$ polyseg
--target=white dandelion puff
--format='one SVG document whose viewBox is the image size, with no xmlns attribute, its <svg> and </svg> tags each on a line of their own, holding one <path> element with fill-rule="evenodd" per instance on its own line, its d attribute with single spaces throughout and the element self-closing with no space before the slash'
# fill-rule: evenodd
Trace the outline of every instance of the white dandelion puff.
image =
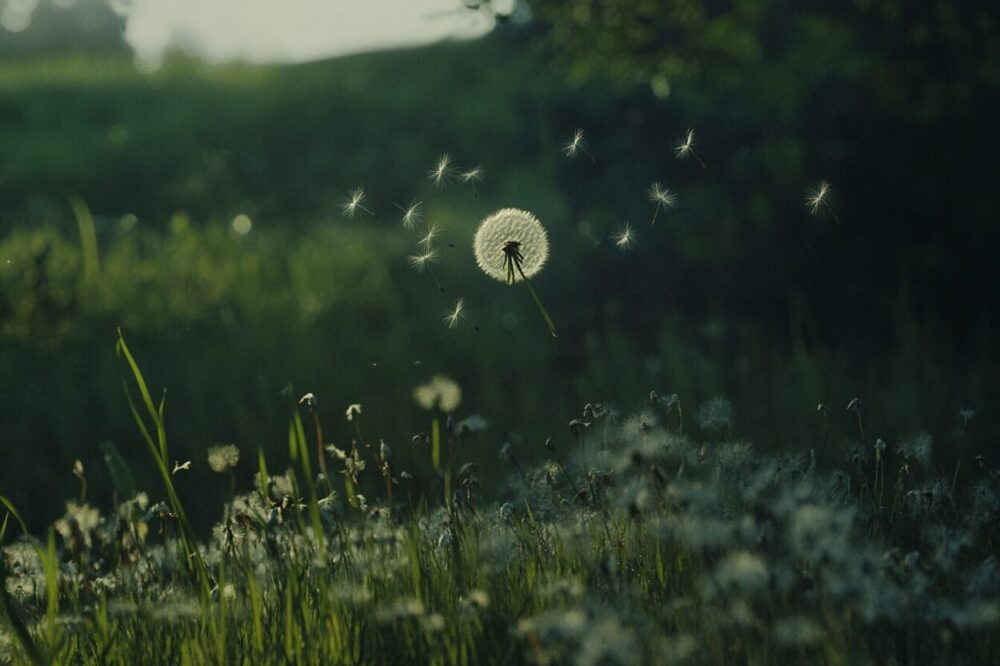
<svg viewBox="0 0 1000 666">
<path fill-rule="evenodd" d="M 407 230 L 414 230 L 418 222 L 422 219 L 423 215 L 421 209 L 422 201 L 413 201 L 405 208 L 397 204 L 394 204 L 403 214 L 401 221 L 402 226 Z"/>
<path fill-rule="evenodd" d="M 806 198 L 806 205 L 814 215 L 818 213 L 821 208 L 825 208 L 834 218 L 839 225 L 839 218 L 829 204 L 829 200 L 831 192 L 831 188 L 828 181 L 824 180 L 809 192 Z"/>
<path fill-rule="evenodd" d="M 420 407 L 426 410 L 433 410 L 438 409 L 446 413 L 451 413 L 458 407 L 462 399 L 462 391 L 460 385 L 452 379 L 443 375 L 434 375 L 428 383 L 415 387 L 413 394 L 414 399 Z"/>
<path fill-rule="evenodd" d="M 556 328 L 530 282 L 530 278 L 540 272 L 548 259 L 549 245 L 547 233 L 537 218 L 529 212 L 520 209 L 508 208 L 497 211 L 482 221 L 474 237 L 474 252 L 477 263 L 483 272 L 494 279 L 511 284 L 520 281 L 524 282 L 540 310 L 553 337 L 556 337 Z"/>
<path fill-rule="evenodd" d="M 581 153 L 587 156 L 593 161 L 595 161 L 593 157 L 586 149 L 587 142 L 584 130 L 579 128 L 574 131 L 573 137 L 563 145 L 563 152 L 566 157 L 572 159 L 577 157 Z"/>
<path fill-rule="evenodd" d="M 612 238 L 616 246 L 623 250 L 628 250 L 635 246 L 636 242 L 635 233 L 632 227 L 629 223 L 626 223 L 613 234 Z"/>
<path fill-rule="evenodd" d="M 207 454 L 207 458 L 210 469 L 216 473 L 224 473 L 236 467 L 238 463 L 240 455 L 239 449 L 235 445 L 228 444 L 209 447 Z"/>
<path fill-rule="evenodd" d="M 677 198 L 675 193 L 658 182 L 654 182 L 649 189 L 647 194 L 649 201 L 656 204 L 656 208 L 654 214 L 651 224 L 655 224 L 658 214 L 661 209 L 672 208 L 676 206 Z"/>
<path fill-rule="evenodd" d="M 359 209 L 367 213 L 372 217 L 376 217 L 374 213 L 362 204 L 366 196 L 366 192 L 363 187 L 357 187 L 350 192 L 349 196 L 344 202 L 341 207 L 343 213 L 349 218 L 353 218 Z"/>
<path fill-rule="evenodd" d="M 675 154 L 677 158 L 683 160 L 690 156 L 695 158 L 704 169 L 706 168 L 704 163 L 694 150 L 695 142 L 695 133 L 693 129 L 688 129 L 686 135 L 679 139 L 675 147 Z"/>
<path fill-rule="evenodd" d="M 455 170 L 452 165 L 453 159 L 449 153 L 442 153 L 434 167 L 428 171 L 427 177 L 435 187 L 442 188 L 446 186 L 449 179 L 454 178 Z"/>
</svg>

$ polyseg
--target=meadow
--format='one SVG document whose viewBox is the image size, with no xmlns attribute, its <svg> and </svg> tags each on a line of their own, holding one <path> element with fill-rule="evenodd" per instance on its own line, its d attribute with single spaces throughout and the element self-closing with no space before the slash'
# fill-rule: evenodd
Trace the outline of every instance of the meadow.
<svg viewBox="0 0 1000 666">
<path fill-rule="evenodd" d="M 994 274 L 991 176 L 974 157 L 996 140 L 970 141 L 965 128 L 974 104 L 915 107 L 868 93 L 850 40 L 822 42 L 815 58 L 844 64 L 803 85 L 798 60 L 739 79 L 675 79 L 667 90 L 540 69 L 538 49 L 517 30 L 481 40 L 291 66 L 211 65 L 174 54 L 154 73 L 118 56 L 41 57 L 0 62 L 0 575 L 0 663 L 65 664 L 205 663 L 978 664 L 996 660 L 1000 619 L 998 404 L 995 314 L 975 291 Z M 479 234 L 490 215 L 510 208 L 498 232 Z"/>
</svg>

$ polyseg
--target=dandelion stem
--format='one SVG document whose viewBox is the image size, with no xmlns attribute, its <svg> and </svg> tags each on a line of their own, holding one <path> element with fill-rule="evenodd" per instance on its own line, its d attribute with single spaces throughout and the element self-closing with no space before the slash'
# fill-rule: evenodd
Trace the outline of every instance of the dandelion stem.
<svg viewBox="0 0 1000 666">
<path fill-rule="evenodd" d="M 692 149 L 690 151 L 691 155 L 695 157 L 695 158 L 704 170 L 708 170 L 705 164 L 697 153 Z"/>
<path fill-rule="evenodd" d="M 835 221 L 835 223 L 839 225 L 839 218 L 832 208 L 824 199 L 823 204 L 833 217 Z"/>
<path fill-rule="evenodd" d="M 427 268 L 427 272 L 441 293 L 445 293 L 445 289 L 434 274 L 428 262 Z"/>
<path fill-rule="evenodd" d="M 546 323 L 553 338 L 558 337 L 556 329 L 552 320 L 533 287 L 522 269 L 520 260 L 515 256 L 512 262 L 516 267 L 529 291 L 540 311 Z"/>
</svg>

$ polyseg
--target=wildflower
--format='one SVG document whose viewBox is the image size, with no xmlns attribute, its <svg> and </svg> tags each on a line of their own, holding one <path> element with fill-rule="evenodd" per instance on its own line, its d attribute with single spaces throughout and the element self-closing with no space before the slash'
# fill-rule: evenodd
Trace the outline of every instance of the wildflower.
<svg viewBox="0 0 1000 666">
<path fill-rule="evenodd" d="M 348 407 L 345 411 L 345 415 L 348 421 L 353 421 L 355 416 L 360 416 L 362 410 L 362 406 L 356 403 L 348 406 Z"/>
<path fill-rule="evenodd" d="M 340 449 L 331 443 L 326 448 L 327 452 L 344 463 L 344 469 L 341 473 L 351 478 L 356 485 L 358 482 L 358 474 L 366 469 L 366 461 L 360 457 L 360 454 L 356 448 L 352 448 L 350 452 Z"/>
<path fill-rule="evenodd" d="M 635 235 L 630 223 L 626 223 L 621 227 L 620 227 L 612 237 L 616 246 L 623 250 L 631 249 L 635 244 Z"/>
<path fill-rule="evenodd" d="M 529 212 L 520 209 L 508 208 L 498 211 L 484 219 L 477 230 L 474 240 L 474 251 L 477 263 L 487 275 L 508 284 L 523 280 L 540 310 L 553 337 L 557 337 L 555 327 L 529 280 L 543 268 L 548 257 L 549 244 L 546 231 L 537 218 Z"/>
<path fill-rule="evenodd" d="M 423 409 L 430 410 L 439 409 L 443 412 L 451 414 L 460 404 L 462 397 L 461 387 L 454 380 L 442 375 L 435 375 L 429 382 L 415 388 L 413 394 L 415 400 Z"/>
<path fill-rule="evenodd" d="M 373 212 L 366 207 L 361 203 L 367 195 L 363 187 L 358 187 L 351 191 L 347 200 L 342 204 L 341 208 L 344 214 L 349 218 L 353 218 L 357 210 L 359 209 L 367 213 L 372 217 L 376 217 Z"/>
<path fill-rule="evenodd" d="M 68 542 L 73 542 L 79 540 L 79 545 L 87 548 L 91 547 L 91 534 L 98 526 L 100 522 L 100 514 L 98 510 L 86 504 L 79 504 L 71 501 L 66 503 L 66 515 L 54 523 L 55 530 Z"/>
<path fill-rule="evenodd" d="M 448 153 L 443 153 L 439 158 L 437 163 L 428 173 L 428 178 L 435 187 L 441 188 L 446 186 L 448 179 L 454 176 L 454 168 L 452 165 L 452 156 Z"/>
<path fill-rule="evenodd" d="M 839 219 L 829 203 L 831 189 L 828 181 L 823 180 L 812 190 L 808 194 L 806 198 L 806 204 L 812 214 L 817 214 L 821 207 L 825 208 L 834 218 L 837 223 L 839 223 Z"/>
<path fill-rule="evenodd" d="M 647 194 L 649 201 L 656 204 L 656 208 L 654 214 L 651 224 L 655 224 L 657 216 L 661 208 L 672 208 L 676 206 L 677 197 L 675 193 L 658 182 L 654 182 L 651 186 Z"/>
<path fill-rule="evenodd" d="M 417 224 L 422 218 L 423 214 L 419 207 L 423 206 L 421 201 L 412 201 L 406 209 L 396 204 L 394 204 L 403 214 L 401 221 L 403 227 L 407 230 L 414 230 Z"/>
<path fill-rule="evenodd" d="M 239 461 L 240 453 L 236 446 L 230 444 L 209 447 L 207 456 L 209 466 L 213 472 L 220 473 L 224 473 L 234 468 Z"/>
<path fill-rule="evenodd" d="M 566 157 L 572 159 L 577 157 L 578 153 L 582 153 L 588 156 L 592 161 L 596 161 L 586 149 L 587 142 L 585 136 L 584 130 L 578 128 L 574 132 L 573 138 L 564 145 L 563 152 Z"/>
<path fill-rule="evenodd" d="M 675 154 L 677 158 L 682 160 L 690 156 L 694 157 L 699 162 L 704 170 L 706 168 L 704 163 L 694 150 L 695 140 L 695 133 L 693 129 L 689 129 L 684 137 L 679 139 L 675 147 Z"/>
</svg>

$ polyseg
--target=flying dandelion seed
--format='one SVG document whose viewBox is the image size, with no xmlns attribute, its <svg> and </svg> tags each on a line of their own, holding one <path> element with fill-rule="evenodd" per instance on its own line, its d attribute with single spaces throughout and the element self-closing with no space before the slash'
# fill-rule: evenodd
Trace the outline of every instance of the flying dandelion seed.
<svg viewBox="0 0 1000 666">
<path fill-rule="evenodd" d="M 437 251 L 433 245 L 433 232 L 437 227 L 432 227 L 429 231 L 428 235 L 419 242 L 422 251 L 407 258 L 411 267 L 419 273 L 427 273 L 431 278 L 439 290 L 444 294 L 445 290 L 431 268 L 431 264 L 437 260 Z"/>
<path fill-rule="evenodd" d="M 427 177 L 435 187 L 442 188 L 446 186 L 449 179 L 454 177 L 455 170 L 452 165 L 453 157 L 448 153 L 444 153 L 439 158 L 435 166 L 428 173 Z"/>
<path fill-rule="evenodd" d="M 529 212 L 520 209 L 508 208 L 497 211 L 482 221 L 474 237 L 474 252 L 478 266 L 489 276 L 510 285 L 518 281 L 524 282 L 540 310 L 552 336 L 557 337 L 555 326 L 529 280 L 543 268 L 548 257 L 549 244 L 546 231 L 537 218 Z"/>
<path fill-rule="evenodd" d="M 591 154 L 586 149 L 587 142 L 585 136 L 584 130 L 578 128 L 575 131 L 572 139 L 565 143 L 562 151 L 567 158 L 574 159 L 581 153 L 589 157 L 592 161 L 596 162 Z"/>
<path fill-rule="evenodd" d="M 695 158 L 704 169 L 706 168 L 704 163 L 694 150 L 695 142 L 695 133 L 693 129 L 688 129 L 686 135 L 679 139 L 675 147 L 675 154 L 677 158 L 683 160 L 690 156 Z"/>
<path fill-rule="evenodd" d="M 818 213 L 821 207 L 826 209 L 834 218 L 835 222 L 839 224 L 839 218 L 829 204 L 831 189 L 828 181 L 823 180 L 811 191 L 808 194 L 806 198 L 806 205 L 814 215 Z"/>
<path fill-rule="evenodd" d="M 676 206 L 677 198 L 675 193 L 658 182 L 654 182 L 650 188 L 647 195 L 650 202 L 655 203 L 656 207 L 652 220 L 651 225 L 655 225 L 658 213 L 661 209 L 672 208 Z"/>
<path fill-rule="evenodd" d="M 460 174 L 459 179 L 464 183 L 471 185 L 475 196 L 478 196 L 478 190 L 477 186 L 483 182 L 485 177 L 485 172 L 482 165 L 478 165 L 473 168 Z"/>
<path fill-rule="evenodd" d="M 410 256 L 408 259 L 410 266 L 419 273 L 423 273 L 428 266 L 436 260 L 436 251 L 432 248 L 420 254 Z"/>
<path fill-rule="evenodd" d="M 411 231 L 415 229 L 417 224 L 422 218 L 423 214 L 420 208 L 422 205 L 422 201 L 412 201 L 408 207 L 404 208 L 397 204 L 393 205 L 403 213 L 401 220 L 402 227 L 407 230 Z"/>
<path fill-rule="evenodd" d="M 629 223 L 625 223 L 612 237 L 616 246 L 623 250 L 628 250 L 635 246 L 636 242 L 634 231 Z"/>
<path fill-rule="evenodd" d="M 418 242 L 419 245 L 426 250 L 429 250 L 432 246 L 439 232 L 439 226 L 435 223 L 428 226 L 425 234 Z"/>
<path fill-rule="evenodd" d="M 463 298 L 459 298 L 454 307 L 443 320 L 449 329 L 453 329 L 458 327 L 460 323 L 465 323 L 472 327 L 474 331 L 479 331 L 478 327 L 470 321 L 464 313 L 465 307 Z"/>
<path fill-rule="evenodd" d="M 351 191 L 349 196 L 342 205 L 341 208 L 345 216 L 349 218 L 353 218 L 359 209 L 367 213 L 373 217 L 377 217 L 374 213 L 362 204 L 366 196 L 365 188 L 359 187 Z"/>
</svg>

